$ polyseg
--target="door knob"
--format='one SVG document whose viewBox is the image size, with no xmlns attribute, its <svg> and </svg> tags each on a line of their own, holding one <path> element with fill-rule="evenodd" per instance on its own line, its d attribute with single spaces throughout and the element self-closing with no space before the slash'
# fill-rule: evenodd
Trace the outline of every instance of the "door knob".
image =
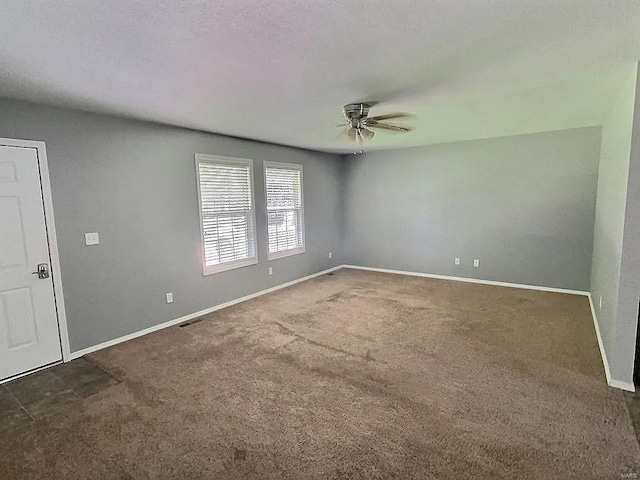
<svg viewBox="0 0 640 480">
<path fill-rule="evenodd" d="M 31 273 L 33 276 L 34 274 L 38 275 L 38 278 L 43 279 L 49 278 L 49 267 L 47 263 L 42 263 L 37 265 L 37 270 Z"/>
</svg>

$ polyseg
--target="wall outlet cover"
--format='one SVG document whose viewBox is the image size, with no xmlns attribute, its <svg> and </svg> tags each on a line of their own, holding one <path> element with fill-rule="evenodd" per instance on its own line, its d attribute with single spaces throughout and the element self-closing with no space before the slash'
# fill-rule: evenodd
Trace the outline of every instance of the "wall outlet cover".
<svg viewBox="0 0 640 480">
<path fill-rule="evenodd" d="M 168 292 L 170 293 L 166 293 L 166 302 L 169 303 L 173 303 L 173 296 L 172 292 Z"/>
<path fill-rule="evenodd" d="M 268 274 L 271 275 L 273 274 L 273 267 L 268 267 Z"/>
<path fill-rule="evenodd" d="M 454 264 L 456 265 L 460 265 L 461 261 L 460 263 L 460 258 L 456 257 L 454 260 Z"/>
<path fill-rule="evenodd" d="M 98 245 L 99 243 L 99 235 L 96 231 L 91 233 L 85 233 L 85 244 L 88 245 Z"/>
<path fill-rule="evenodd" d="M 331 259 L 332 257 L 332 252 L 329 252 L 328 254 L 328 258 Z"/>
<path fill-rule="evenodd" d="M 474 267 L 479 267 L 479 259 L 474 259 L 474 262 L 473 263 Z"/>
</svg>

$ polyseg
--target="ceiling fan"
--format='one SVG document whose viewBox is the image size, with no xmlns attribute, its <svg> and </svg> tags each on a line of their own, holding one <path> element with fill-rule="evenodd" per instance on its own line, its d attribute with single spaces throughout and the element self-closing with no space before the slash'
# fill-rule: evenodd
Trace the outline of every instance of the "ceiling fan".
<svg viewBox="0 0 640 480">
<path fill-rule="evenodd" d="M 412 116 L 404 113 L 394 113 L 376 116 L 372 117 L 368 117 L 369 111 L 372 105 L 365 103 L 354 103 L 343 106 L 343 115 L 347 123 L 336 125 L 339 127 L 346 127 L 341 136 L 342 139 L 353 143 L 362 144 L 366 141 L 371 139 L 375 134 L 371 129 L 379 129 L 400 132 L 409 132 L 413 129 L 409 127 L 394 125 L 384 121 L 388 120 L 408 118 Z"/>
</svg>

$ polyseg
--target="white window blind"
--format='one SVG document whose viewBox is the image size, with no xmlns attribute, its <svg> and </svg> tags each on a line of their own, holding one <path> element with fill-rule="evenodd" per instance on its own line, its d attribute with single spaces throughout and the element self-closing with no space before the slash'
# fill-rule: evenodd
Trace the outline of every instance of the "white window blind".
<svg viewBox="0 0 640 480">
<path fill-rule="evenodd" d="M 270 260 L 304 252 L 304 221 L 302 180 L 302 165 L 297 165 L 265 162 L 265 180 L 268 238 L 268 259 Z"/>
<path fill-rule="evenodd" d="M 196 154 L 203 251 L 203 273 L 206 275 L 257 263 L 255 235 L 255 219 L 253 193 L 253 172 L 251 160 L 207 156 Z"/>
</svg>

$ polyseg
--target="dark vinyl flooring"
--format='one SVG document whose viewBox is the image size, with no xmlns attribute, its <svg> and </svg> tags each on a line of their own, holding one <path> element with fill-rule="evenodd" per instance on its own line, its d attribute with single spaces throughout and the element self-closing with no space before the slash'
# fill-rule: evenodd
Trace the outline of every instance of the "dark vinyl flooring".
<svg viewBox="0 0 640 480">
<path fill-rule="evenodd" d="M 26 376 L 12 381 L 0 386 L 0 434 L 7 433 L 16 428 L 21 428 L 45 418 L 90 396 L 118 383 L 116 379 L 100 368 L 82 357 L 67 363 L 61 364 Z"/>
</svg>

